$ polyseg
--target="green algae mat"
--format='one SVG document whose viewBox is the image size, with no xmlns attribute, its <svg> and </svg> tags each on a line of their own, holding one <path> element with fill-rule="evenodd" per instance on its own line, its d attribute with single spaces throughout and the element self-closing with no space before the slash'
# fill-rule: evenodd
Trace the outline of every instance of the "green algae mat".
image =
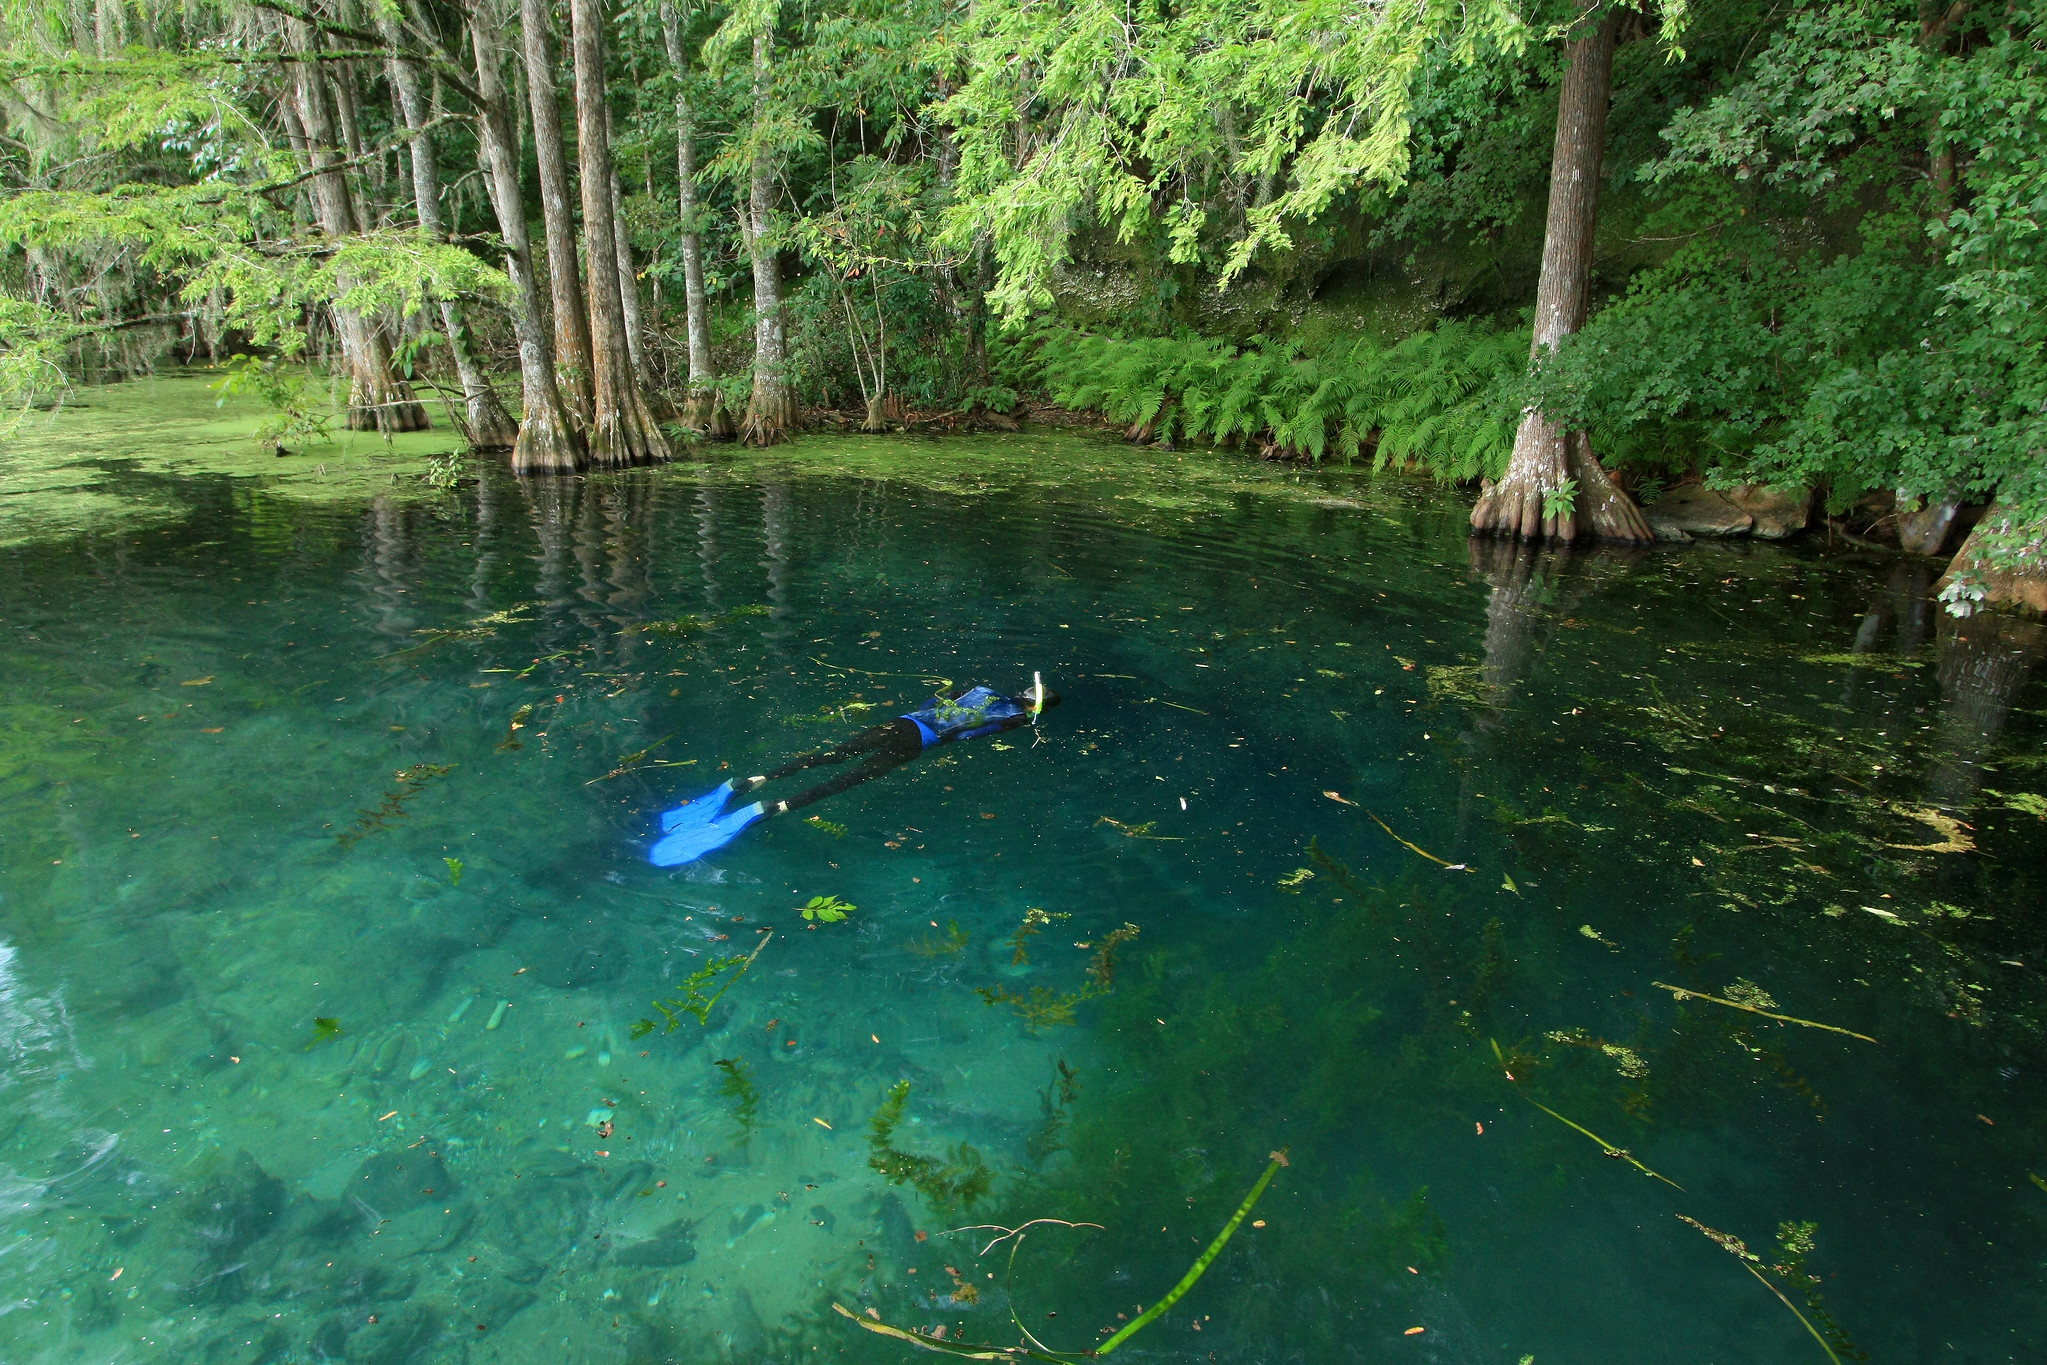
<svg viewBox="0 0 2047 1365">
<path fill-rule="evenodd" d="M 451 490 L 421 478 L 444 433 L 274 457 L 198 377 L 100 390 L 19 430 L 0 462 L 0 1358 L 12 1361 L 702 1362 L 893 1361 L 960 1346 L 1214 1362 L 2030 1360 L 2047 1350 L 2039 1251 L 2047 1227 L 2046 702 L 2036 625 L 1939 613 L 1927 569 L 1818 544 L 1559 555 L 1468 543 L 1453 491 L 1036 430 L 995 438 L 812 437 L 764 453 L 710 447 L 661 468 L 524 484 L 479 458 Z M 1018 692 L 1039 674 L 1065 698 L 1035 726 L 940 747 L 879 780 L 752 828 L 698 864 L 651 866 L 663 811 L 976 682 Z"/>
</svg>

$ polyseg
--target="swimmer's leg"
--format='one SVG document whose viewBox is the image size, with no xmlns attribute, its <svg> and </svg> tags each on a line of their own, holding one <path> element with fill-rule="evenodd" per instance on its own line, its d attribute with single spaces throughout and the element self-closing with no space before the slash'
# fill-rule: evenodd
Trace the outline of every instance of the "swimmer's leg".
<svg viewBox="0 0 2047 1365">
<path fill-rule="evenodd" d="M 785 800 L 762 803 L 766 814 L 777 814 L 803 807 L 885 774 L 919 755 L 923 748 L 922 733 L 913 722 L 899 719 L 889 725 L 875 727 L 840 746 L 839 756 L 830 761 L 840 761 L 856 752 L 866 752 L 869 756 L 854 768 Z M 850 748 L 855 744 L 862 746 L 858 751 Z"/>
<path fill-rule="evenodd" d="M 900 746 L 899 726 L 915 727 L 910 722 L 896 721 L 889 724 L 869 727 L 831 749 L 802 754 L 766 774 L 735 780 L 731 785 L 734 794 L 743 795 L 770 781 L 787 777 L 814 766 L 839 764 L 876 750 Z"/>
</svg>

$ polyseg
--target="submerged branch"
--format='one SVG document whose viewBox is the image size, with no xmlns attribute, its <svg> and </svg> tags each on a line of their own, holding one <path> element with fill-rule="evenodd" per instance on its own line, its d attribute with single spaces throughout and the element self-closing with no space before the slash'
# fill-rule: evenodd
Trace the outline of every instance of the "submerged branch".
<svg viewBox="0 0 2047 1365">
<path fill-rule="evenodd" d="M 1835 1033 L 1880 1045 L 1878 1040 L 1873 1037 L 1841 1027 L 1772 1012 L 1747 1004 L 1702 992 L 1653 980 L 1654 987 L 1672 992 L 1676 1000 L 1698 999 L 1779 1021 Z"/>
</svg>

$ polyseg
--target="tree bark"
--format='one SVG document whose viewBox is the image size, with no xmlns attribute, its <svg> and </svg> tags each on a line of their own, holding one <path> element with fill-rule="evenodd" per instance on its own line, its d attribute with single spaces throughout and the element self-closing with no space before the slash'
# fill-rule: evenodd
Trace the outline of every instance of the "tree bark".
<svg viewBox="0 0 2047 1365">
<path fill-rule="evenodd" d="M 592 355 L 593 410 L 587 452 L 592 467 L 622 467 L 668 459 L 671 450 L 643 393 L 631 358 L 616 245 L 616 216 L 613 210 L 613 164 L 609 150 L 601 0 L 571 0 L 571 11 L 582 207 L 586 233 Z"/>
<path fill-rule="evenodd" d="M 375 320 L 337 306 L 332 310 L 351 384 L 346 424 L 351 430 L 376 430 L 386 435 L 429 428 L 428 417 L 408 386 L 393 373 L 389 347 Z M 336 149 L 335 128 L 322 61 L 297 62 L 295 76 L 298 113 L 314 175 L 313 196 L 324 234 L 338 243 L 357 232 L 354 200 Z M 301 53 L 316 53 L 321 42 L 312 25 L 294 19 L 290 24 L 294 47 Z"/>
<path fill-rule="evenodd" d="M 753 265 L 756 343 L 752 393 L 742 425 L 742 439 L 749 444 L 767 446 L 784 439 L 795 422 L 795 406 L 786 375 L 786 347 L 778 260 L 773 240 L 772 219 L 776 196 L 771 156 L 765 146 L 757 146 L 753 155 L 744 235 Z M 772 27 L 765 24 L 753 37 L 753 115 L 756 128 L 766 121 Z"/>
<path fill-rule="evenodd" d="M 625 221 L 622 183 L 614 162 L 609 180 L 614 245 L 630 364 L 637 383 L 643 386 L 650 382 L 649 359 L 646 351 L 642 302 L 638 285 L 638 274 L 633 257 L 628 226 Z M 604 110 L 607 147 L 614 138 L 615 126 L 608 104 Z"/>
<path fill-rule="evenodd" d="M 1589 307 L 1598 189 L 1616 40 L 1625 12 L 1617 6 L 1599 16 L 1597 0 L 1581 12 L 1577 37 L 1569 42 L 1555 135 L 1547 221 L 1531 349 L 1532 362 L 1582 327 Z M 1470 517 L 1474 532 L 1571 541 L 1582 535 L 1647 543 L 1654 538 L 1638 507 L 1610 480 L 1591 450 L 1588 438 L 1533 408 L 1524 413 L 1508 467 L 1499 483 L 1486 487 Z"/>
<path fill-rule="evenodd" d="M 688 361 L 688 393 L 682 414 L 684 426 L 717 440 L 733 436 L 733 425 L 715 385 L 710 351 L 708 305 L 704 283 L 702 238 L 698 228 L 698 209 L 693 112 L 686 95 L 679 90 L 676 99 L 678 178 L 678 219 L 681 230 L 680 246 L 685 278 L 685 321 Z M 667 55 L 679 83 L 687 69 L 679 20 L 674 5 L 664 0 L 660 12 Z"/>
<path fill-rule="evenodd" d="M 437 302 L 449 348 L 464 395 L 469 445 L 482 451 L 513 448 L 519 431 L 476 359 L 459 301 L 443 296 Z M 393 57 L 389 64 L 401 122 L 410 134 L 410 161 L 417 219 L 423 233 L 439 244 L 447 239 L 440 210 L 440 185 L 432 135 L 424 129 L 433 114 L 422 85 L 420 66 L 409 58 Z M 403 50 L 403 36 L 394 16 L 380 16 L 380 27 L 392 48 Z"/>
<path fill-rule="evenodd" d="M 473 0 L 471 36 L 478 73 L 477 87 L 485 102 L 477 121 L 488 189 L 506 249 L 506 268 L 516 295 L 513 319 L 520 361 L 523 415 L 512 457 L 512 470 L 522 474 L 573 473 L 582 463 L 575 426 L 557 388 L 552 341 L 535 274 L 520 185 L 516 133 L 501 75 L 501 31 L 492 0 Z"/>
<path fill-rule="evenodd" d="M 592 421 L 592 346 L 578 260 L 571 194 L 558 99 L 548 0 L 521 0 L 522 45 L 549 268 L 559 390 L 584 428 Z"/>
</svg>

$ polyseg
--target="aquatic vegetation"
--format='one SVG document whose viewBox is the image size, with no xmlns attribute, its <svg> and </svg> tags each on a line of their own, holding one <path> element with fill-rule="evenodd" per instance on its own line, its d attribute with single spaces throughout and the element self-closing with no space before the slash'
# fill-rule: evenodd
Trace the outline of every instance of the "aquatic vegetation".
<svg viewBox="0 0 2047 1365">
<path fill-rule="evenodd" d="M 1568 1046 L 1594 1049 L 1613 1061 L 1619 1075 L 1629 1080 L 1638 1080 L 1648 1077 L 1649 1065 L 1632 1047 L 1611 1043 L 1580 1028 L 1547 1032 L 1544 1036 L 1551 1041 Z"/>
<path fill-rule="evenodd" d="M 644 762 L 651 753 L 674 737 L 670 735 L 659 739 L 641 749 L 621 758 L 611 770 L 598 777 L 585 781 L 584 786 L 591 786 L 627 774 Z M 687 766 L 697 761 L 692 759 L 675 766 Z"/>
<path fill-rule="evenodd" d="M 443 857 L 442 861 L 447 868 L 451 886 L 459 886 L 461 878 L 465 865 L 461 859 L 453 857 Z"/>
<path fill-rule="evenodd" d="M 1775 1006 L 1775 1000 L 1745 979 L 1739 979 L 1733 986 L 1727 987 L 1725 996 L 1718 996 L 1657 981 L 1650 983 L 1657 988 L 1671 992 L 1677 1001 L 1698 999 L 1779 1021 L 1835 1033 L 1874 1043 L 1879 1042 L 1875 1038 L 1844 1028 L 1772 1012 L 1764 1006 Z"/>
<path fill-rule="evenodd" d="M 314 1035 L 305 1047 L 307 1051 L 318 1045 L 332 1042 L 340 1037 L 343 1032 L 338 1018 L 330 1017 L 314 1017 L 313 1021 Z"/>
<path fill-rule="evenodd" d="M 756 1125 L 759 1101 L 759 1092 L 752 1078 L 751 1070 L 742 1059 L 734 1058 L 714 1059 L 713 1065 L 723 1073 L 719 1088 L 719 1094 L 733 1101 L 732 1114 L 739 1126 L 742 1140 L 750 1136 Z"/>
<path fill-rule="evenodd" d="M 707 1026 L 709 1013 L 727 991 L 745 974 L 774 935 L 767 931 L 750 954 L 714 958 L 683 979 L 681 993 L 668 1000 L 655 1000 L 652 1007 L 667 1020 L 662 1033 L 672 1033 L 684 1015 L 695 1017 L 701 1025 Z M 652 1019 L 642 1018 L 631 1025 L 630 1036 L 636 1040 L 652 1033 L 658 1026 Z M 723 981 L 714 993 L 705 994 L 710 985 Z"/>
<path fill-rule="evenodd" d="M 476 641 L 494 637 L 500 625 L 528 623 L 532 618 L 524 614 L 532 609 L 534 603 L 522 603 L 515 606 L 471 620 L 466 626 L 457 628 L 426 628 L 413 631 L 414 635 L 424 637 L 420 643 L 381 657 L 387 660 L 415 654 L 443 643 L 463 641 Z"/>
<path fill-rule="evenodd" d="M 899 1080 L 889 1091 L 885 1101 L 869 1120 L 869 1166 L 882 1175 L 889 1185 L 911 1184 L 935 1209 L 963 1206 L 969 1211 L 992 1190 L 994 1174 L 971 1144 L 956 1143 L 943 1161 L 894 1148 L 895 1131 L 904 1119 L 904 1109 L 912 1088 L 908 1080 Z"/>
<path fill-rule="evenodd" d="M 1276 883 L 1280 889 L 1291 894 L 1299 894 L 1304 884 L 1316 875 L 1312 869 L 1301 867 L 1281 876 Z"/>
<path fill-rule="evenodd" d="M 452 453 L 446 455 L 430 456 L 420 477 L 423 483 L 443 491 L 452 490 L 460 484 L 463 468 L 463 458 L 459 455 Z"/>
<path fill-rule="evenodd" d="M 1288 1150 L 1272 1151 L 1265 1171 L 1222 1228 L 1183 1276 L 1165 1295 L 1091 1350 L 1060 1352 L 1048 1347 L 1025 1327 L 1014 1306 L 1014 1293 L 1010 1292 L 1012 1321 L 1030 1346 L 993 1347 L 946 1340 L 942 1335 L 899 1329 L 882 1322 L 872 1308 L 865 1319 L 834 1302 L 834 1310 L 866 1330 L 933 1351 L 973 1359 L 1004 1359 L 1022 1357 L 1059 1363 L 1074 1362 L 1109 1354 L 1177 1304 L 1199 1281 L 1255 1207 L 1280 1168 L 1290 1165 Z M 1018 1228 L 993 1228 L 1002 1233 L 989 1247 L 1014 1236 L 1009 1263 L 1012 1269 L 1023 1230 L 1040 1223 L 1057 1223 L 1062 1220 L 1035 1220 Z M 901 1081 L 896 1089 L 906 1095 L 909 1083 Z M 1063 1224 L 1067 1226 L 1099 1226 L 1092 1224 Z"/>
<path fill-rule="evenodd" d="M 848 831 L 845 825 L 828 820 L 818 815 L 814 815 L 802 821 L 805 825 L 836 838 L 844 838 Z"/>
<path fill-rule="evenodd" d="M 1498 700 L 1494 690 L 1485 680 L 1485 669 L 1482 665 L 1430 665 L 1424 670 L 1430 701 L 1437 703 L 1452 701 L 1471 706 L 1490 707 Z"/>
<path fill-rule="evenodd" d="M 1062 912 L 1056 915 L 1037 907 L 1030 907 L 1017 928 L 1007 941 L 1012 949 L 1011 965 L 1024 965 L 1030 963 L 1029 946 L 1030 941 L 1057 920 L 1070 919 L 1070 912 Z"/>
<path fill-rule="evenodd" d="M 833 705 L 827 705 L 816 713 L 793 715 L 785 718 L 785 724 L 793 726 L 811 724 L 840 723 L 856 721 L 866 712 L 878 709 L 887 704 L 860 700 L 856 693 L 855 698 Z"/>
<path fill-rule="evenodd" d="M 1103 935 L 1099 943 L 1082 942 L 1075 946 L 1095 949 L 1085 973 L 1088 981 L 1077 991 L 1061 992 L 1045 986 L 1034 986 L 1027 992 L 1017 992 L 1005 985 L 976 987 L 976 992 L 987 1005 L 1007 1004 L 1016 1012 L 1033 1035 L 1042 1028 L 1073 1024 L 1078 1006 L 1112 992 L 1120 947 L 1138 936 L 1138 926 L 1127 923 Z M 1052 916 L 1033 908 L 1010 941 L 1014 949 L 1013 963 L 1029 962 L 1026 947 L 1029 937 L 1039 932 L 1056 918 L 1066 918 L 1066 914 Z"/>
<path fill-rule="evenodd" d="M 375 810 L 359 809 L 357 822 L 350 828 L 335 837 L 342 848 L 350 847 L 368 835 L 389 826 L 392 821 L 402 818 L 407 814 L 405 805 L 428 784 L 452 771 L 454 765 L 419 763 L 396 771 L 393 776 L 399 787 L 394 791 L 386 791 L 379 806 Z"/>
<path fill-rule="evenodd" d="M 727 626 L 747 618 L 769 614 L 773 608 L 766 604 L 755 603 L 736 606 L 721 613 L 698 613 L 685 615 L 669 621 L 649 622 L 626 628 L 628 632 L 635 630 L 652 634 L 675 636 L 686 636 Z"/>
<path fill-rule="evenodd" d="M 1039 1094 L 1042 1118 L 1041 1126 L 1025 1140 L 1026 1154 L 1034 1166 L 1040 1166 L 1053 1155 L 1066 1148 L 1065 1132 L 1069 1124 L 1068 1109 L 1079 1094 L 1078 1073 L 1061 1058 L 1056 1060 L 1054 1077 Z"/>
<path fill-rule="evenodd" d="M 524 704 L 515 710 L 508 721 L 507 733 L 495 746 L 497 752 L 507 752 L 523 748 L 523 743 L 517 739 L 517 732 L 526 726 L 533 712 L 534 708 L 532 704 Z"/>
<path fill-rule="evenodd" d="M 908 951 L 920 957 L 933 958 L 958 956 L 968 944 L 971 936 L 956 920 L 948 920 L 946 933 L 942 936 L 926 935 L 908 945 Z"/>
<path fill-rule="evenodd" d="M 1149 821 L 1138 824 L 1129 824 L 1105 815 L 1098 818 L 1097 825 L 1107 824 L 1126 837 L 1162 841 L 1184 841 L 1183 836 L 1166 836 L 1153 834 L 1157 821 Z"/>
<path fill-rule="evenodd" d="M 1581 936 L 1601 944 L 1611 950 L 1616 951 L 1620 949 L 1618 944 L 1606 938 L 1590 924 L 1584 924 L 1579 927 L 1578 932 Z"/>
<path fill-rule="evenodd" d="M 1682 1213 L 1674 1216 L 1693 1227 L 1730 1254 L 1792 1312 L 1836 1365 L 1840 1365 L 1843 1355 L 1850 1359 L 1867 1359 L 1867 1353 L 1857 1350 L 1837 1322 L 1826 1312 L 1817 1288 L 1821 1280 L 1805 1271 L 1806 1260 L 1813 1248 L 1817 1224 L 1785 1222 L 1779 1229 L 1779 1250 L 1783 1260 L 1767 1267 L 1771 1274 L 1798 1290 L 1827 1330 L 1823 1333 L 1764 1271 L 1762 1258 L 1750 1251 L 1743 1239 L 1711 1227 Z"/>
<path fill-rule="evenodd" d="M 1907 818 L 1925 824 L 1942 836 L 1937 842 L 1922 844 L 1886 843 L 1884 847 L 1908 852 L 1961 853 L 1973 851 L 1976 846 L 1973 836 L 1966 832 L 1958 819 L 1930 807 L 1893 804 L 1891 809 Z"/>
<path fill-rule="evenodd" d="M 1533 1106 L 1599 1145 L 1608 1158 L 1622 1160 L 1648 1176 L 1682 1191 L 1683 1187 L 1641 1162 L 1627 1149 L 1614 1144 L 1530 1096 L 1522 1088 L 1513 1066 L 1495 1041 L 1491 1044 L 1505 1077 L 1518 1093 Z"/>
<path fill-rule="evenodd" d="M 805 921 L 833 923 L 847 919 L 849 914 L 857 910 L 857 906 L 843 901 L 835 895 L 814 896 L 803 907 L 797 907 Z"/>
</svg>

